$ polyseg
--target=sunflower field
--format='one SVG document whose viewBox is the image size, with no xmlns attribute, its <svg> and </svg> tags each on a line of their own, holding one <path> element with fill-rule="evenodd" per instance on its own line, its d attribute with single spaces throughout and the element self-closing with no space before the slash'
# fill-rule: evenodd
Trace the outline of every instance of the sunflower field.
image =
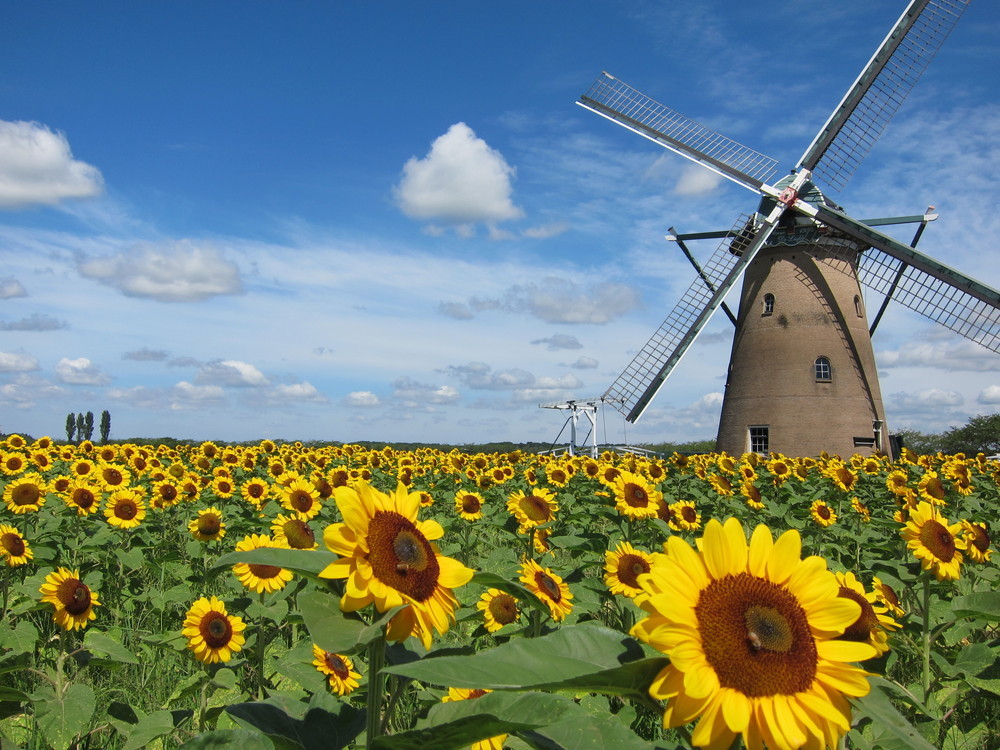
<svg viewBox="0 0 1000 750">
<path fill-rule="evenodd" d="M 382 748 L 758 748 L 1000 748 L 999 595 L 991 531 L 1000 502 L 1000 463 L 981 456 L 822 457 L 603 454 L 597 457 L 280 444 L 168 446 L 65 444 L 13 435 L 0 440 L 0 605 L 0 748 Z"/>
</svg>

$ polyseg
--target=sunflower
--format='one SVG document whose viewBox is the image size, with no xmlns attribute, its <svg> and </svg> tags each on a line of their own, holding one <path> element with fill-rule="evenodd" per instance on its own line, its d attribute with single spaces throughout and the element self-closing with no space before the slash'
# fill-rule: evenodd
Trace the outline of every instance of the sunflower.
<svg viewBox="0 0 1000 750">
<path fill-rule="evenodd" d="M 900 532 L 908 547 L 919 560 L 923 569 L 933 572 L 938 580 L 955 580 L 959 578 L 962 559 L 962 550 L 966 549 L 967 542 L 960 534 L 962 527 L 961 523 L 949 525 L 946 519 L 937 515 L 935 508 L 930 503 L 921 501 L 909 514 L 909 518 Z"/>
<path fill-rule="evenodd" d="M 447 695 L 442 698 L 442 702 L 449 702 L 476 699 L 492 691 L 488 689 L 470 689 L 449 687 Z M 470 750 L 502 750 L 508 736 L 506 733 L 471 743 Z"/>
<path fill-rule="evenodd" d="M 825 473 L 829 477 L 836 487 L 845 492 L 850 492 L 853 488 L 857 480 L 857 475 L 846 466 L 838 463 L 828 467 Z"/>
<path fill-rule="evenodd" d="M 223 602 L 213 596 L 210 598 L 202 597 L 197 600 L 188 611 L 183 626 L 182 633 L 188 640 L 188 647 L 197 659 L 208 664 L 230 661 L 234 652 L 242 650 L 245 639 L 242 633 L 245 628 L 245 624 L 240 617 L 229 615 Z"/>
<path fill-rule="evenodd" d="M 904 496 L 910 491 L 908 486 L 909 478 L 906 472 L 900 469 L 898 469 L 889 473 L 886 479 L 886 488 L 893 494 L 899 496 Z"/>
<path fill-rule="evenodd" d="M 632 634 L 669 656 L 671 663 L 658 674 L 649 688 L 652 698 L 667 701 L 663 725 L 678 727 L 701 717 L 692 734 L 692 743 L 698 747 L 729 748 L 740 734 L 748 747 L 837 746 L 838 737 L 850 729 L 850 707 L 844 696 L 861 697 L 870 690 L 865 671 L 846 663 L 867 659 L 876 653 L 869 644 L 833 640 L 860 617 L 860 605 L 839 595 L 839 585 L 821 557 L 802 559 L 799 532 L 790 529 L 775 541 L 766 525 L 757 526 L 749 542 L 738 520 L 731 518 L 724 523 L 711 519 L 696 550 L 678 536 L 668 537 L 665 555 L 640 581 L 643 591 L 634 601 L 649 614 L 632 628 Z"/>
<path fill-rule="evenodd" d="M 861 616 L 843 632 L 839 640 L 867 643 L 874 647 L 880 656 L 889 650 L 887 639 L 888 631 L 899 629 L 899 625 L 888 613 L 888 608 L 880 602 L 878 594 L 874 591 L 868 592 L 852 572 L 841 573 L 837 571 L 836 575 L 840 588 L 839 596 L 857 602 L 861 608 Z"/>
<path fill-rule="evenodd" d="M 345 522 L 331 525 L 323 533 L 326 546 L 341 557 L 321 572 L 320 578 L 347 578 L 345 592 L 340 603 L 342 611 L 356 611 L 373 603 L 380 612 L 401 605 L 407 605 L 390 622 L 387 634 L 388 640 L 401 641 L 412 635 L 420 638 L 426 649 L 431 647 L 433 629 L 442 635 L 455 620 L 454 613 L 458 603 L 451 589 L 467 584 L 474 572 L 454 559 L 442 556 L 433 541 L 443 536 L 443 528 L 434 520 L 418 520 L 420 504 L 418 492 L 411 493 L 400 483 L 392 494 L 381 493 L 364 481 L 350 487 L 340 487 L 335 490 L 335 501 Z"/>
<path fill-rule="evenodd" d="M 520 579 L 533 594 L 548 606 L 553 620 L 557 622 L 562 621 L 572 610 L 573 606 L 571 602 L 573 596 L 564 580 L 547 568 L 543 568 L 532 560 L 526 560 L 520 570 Z"/>
<path fill-rule="evenodd" d="M 767 469 L 773 477 L 773 483 L 778 487 L 791 476 L 792 468 L 787 459 L 780 456 L 774 456 L 765 463 Z"/>
<path fill-rule="evenodd" d="M 37 512 L 45 502 L 48 485 L 40 474 L 32 472 L 22 474 L 16 478 L 9 481 L 4 489 L 3 499 L 10 511 L 15 514 L 23 514 L 31 512 Z"/>
<path fill-rule="evenodd" d="M 254 478 L 244 482 L 240 489 L 240 494 L 246 502 L 258 509 L 260 509 L 266 501 L 270 493 L 270 484 L 262 479 Z"/>
<path fill-rule="evenodd" d="M 689 531 L 701 528 L 701 518 L 700 514 L 697 510 L 694 501 L 687 501 L 677 501 L 670 506 L 674 514 L 675 523 L 679 529 Z"/>
<path fill-rule="evenodd" d="M 616 508 L 623 515 L 632 520 L 656 517 L 658 504 L 662 499 L 662 493 L 655 489 L 643 476 L 627 471 L 621 471 L 613 484 Z"/>
<path fill-rule="evenodd" d="M 757 486 L 751 481 L 744 481 L 741 485 L 740 494 L 743 496 L 748 507 L 754 510 L 761 510 L 765 508 L 765 504 L 763 500 L 762 494 Z"/>
<path fill-rule="evenodd" d="M 254 563 L 237 563 L 232 569 L 237 578 L 244 587 L 259 594 L 265 592 L 269 593 L 283 589 L 293 576 L 292 571 L 277 566 Z M 287 546 L 267 535 L 250 534 L 237 543 L 235 548 L 236 552 L 265 548 L 287 548 Z"/>
<path fill-rule="evenodd" d="M 851 507 L 859 516 L 862 522 L 867 523 L 871 522 L 871 512 L 868 506 L 857 497 L 856 496 L 851 498 Z"/>
<path fill-rule="evenodd" d="M 926 471 L 918 482 L 917 491 L 918 495 L 925 500 L 934 505 L 942 506 L 946 504 L 945 499 L 947 491 L 940 477 L 936 471 Z"/>
<path fill-rule="evenodd" d="M 196 540 L 204 542 L 222 539 L 226 532 L 221 511 L 215 507 L 199 510 L 198 516 L 189 523 L 188 530 Z"/>
<path fill-rule="evenodd" d="M 179 503 L 183 496 L 182 488 L 175 480 L 166 478 L 161 475 L 161 478 L 155 481 L 152 488 L 150 505 L 158 509 L 163 509 L 171 507 Z"/>
<path fill-rule="evenodd" d="M 507 504 L 508 511 L 514 515 L 519 524 L 519 533 L 527 533 L 530 529 L 549 522 L 555 518 L 555 514 L 559 509 L 553 492 L 545 489 L 536 489 L 530 494 L 526 494 L 522 491 L 517 491 L 510 495 Z"/>
<path fill-rule="evenodd" d="M 73 480 L 62 495 L 64 502 L 80 516 L 84 516 L 92 514 L 99 510 L 101 495 L 100 489 L 90 481 L 82 478 Z"/>
<path fill-rule="evenodd" d="M 289 515 L 279 514 L 272 523 L 271 528 L 273 536 L 276 541 L 293 549 L 304 549 L 311 550 L 319 548 L 315 533 L 309 525 L 306 518 L 295 513 Z"/>
<path fill-rule="evenodd" d="M 651 555 L 635 548 L 628 542 L 619 542 L 614 551 L 610 550 L 605 553 L 605 571 L 604 581 L 611 593 L 632 598 L 642 590 L 637 581 L 639 576 L 649 572 L 653 564 L 653 559 Z"/>
<path fill-rule="evenodd" d="M 0 451 L 0 470 L 4 474 L 10 476 L 16 475 L 24 471 L 28 464 L 25 458 L 21 453 L 16 451 L 6 452 Z"/>
<path fill-rule="evenodd" d="M 0 555 L 8 567 L 17 567 L 28 563 L 33 557 L 33 553 L 28 543 L 17 528 L 6 524 L 0 524 Z"/>
<path fill-rule="evenodd" d="M 977 563 L 989 562 L 992 552 L 990 548 L 991 538 L 986 524 L 962 521 L 963 535 L 967 544 L 966 551 L 969 558 Z"/>
<path fill-rule="evenodd" d="M 319 493 L 313 484 L 304 478 L 298 477 L 281 487 L 279 501 L 286 510 L 302 514 L 306 519 L 311 519 L 317 515 L 321 508 Z"/>
<path fill-rule="evenodd" d="M 354 671 L 354 665 L 351 659 L 346 656 L 327 651 L 313 643 L 313 653 L 314 659 L 312 663 L 326 678 L 330 688 L 339 696 L 344 696 L 354 691 L 359 685 L 360 673 Z"/>
<path fill-rule="evenodd" d="M 140 526 L 146 515 L 145 505 L 140 491 L 131 489 L 120 489 L 111 493 L 106 502 L 104 513 L 109 524 L 119 529 L 130 529 Z"/>
<path fill-rule="evenodd" d="M 878 577 L 873 577 L 872 582 L 872 588 L 880 604 L 885 607 L 887 611 L 896 617 L 902 617 L 906 614 L 901 607 L 899 599 L 894 589 L 890 586 L 881 581 Z"/>
<path fill-rule="evenodd" d="M 96 475 L 103 484 L 106 490 L 112 491 L 126 487 L 130 484 L 131 474 L 128 469 L 119 464 L 113 463 L 101 463 L 98 468 Z"/>
<path fill-rule="evenodd" d="M 483 613 L 486 630 L 491 633 L 498 631 L 503 627 L 519 620 L 520 616 L 519 601 L 510 594 L 494 588 L 489 588 L 480 598 L 476 606 Z"/>
<path fill-rule="evenodd" d="M 455 493 L 455 509 L 459 516 L 464 520 L 472 522 L 483 518 L 483 511 L 484 500 L 481 494 L 473 492 L 461 491 Z"/>
<path fill-rule="evenodd" d="M 56 571 L 47 575 L 40 589 L 42 602 L 51 603 L 54 607 L 53 619 L 61 627 L 66 630 L 82 629 L 92 620 L 96 618 L 93 608 L 100 605 L 96 593 L 80 580 L 78 570 L 59 567 Z"/>
<path fill-rule="evenodd" d="M 562 488 L 567 485 L 572 475 L 565 464 L 556 463 L 546 467 L 545 472 L 547 482 L 555 487 Z"/>
<path fill-rule="evenodd" d="M 727 477 L 716 474 L 708 475 L 708 481 L 716 493 L 721 497 L 729 497 L 735 494 L 733 482 Z"/>
<path fill-rule="evenodd" d="M 822 499 L 817 499 L 810 505 L 810 514 L 814 522 L 823 527 L 828 527 L 832 525 L 837 521 L 837 513 Z"/>
</svg>

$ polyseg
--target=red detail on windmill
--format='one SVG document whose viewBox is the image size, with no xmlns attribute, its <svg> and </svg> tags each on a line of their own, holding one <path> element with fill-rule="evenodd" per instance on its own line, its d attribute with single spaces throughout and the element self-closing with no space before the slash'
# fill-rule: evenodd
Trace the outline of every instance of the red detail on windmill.
<svg viewBox="0 0 1000 750">
<path fill-rule="evenodd" d="M 783 204 L 790 207 L 798 200 L 798 191 L 790 186 L 785 188 L 784 188 L 778 197 L 778 200 Z"/>
</svg>

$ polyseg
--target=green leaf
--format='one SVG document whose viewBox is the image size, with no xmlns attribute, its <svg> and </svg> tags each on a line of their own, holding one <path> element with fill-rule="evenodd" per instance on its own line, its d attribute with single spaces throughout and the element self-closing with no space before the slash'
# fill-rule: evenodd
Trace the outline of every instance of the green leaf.
<svg viewBox="0 0 1000 750">
<path fill-rule="evenodd" d="M 139 750 L 148 746 L 154 739 L 171 734 L 174 729 L 173 717 L 170 711 L 164 710 L 157 710 L 139 720 L 129 732 L 123 750 Z"/>
<path fill-rule="evenodd" d="M 93 653 L 106 655 L 115 661 L 133 664 L 138 664 L 139 660 L 117 640 L 110 635 L 93 629 L 88 629 L 83 641 L 84 648 Z"/>
<path fill-rule="evenodd" d="M 73 683 L 59 696 L 50 690 L 42 691 L 42 694 L 48 693 L 48 697 L 35 701 L 35 709 L 37 725 L 50 745 L 57 748 L 68 747 L 76 735 L 86 732 L 96 707 L 95 691 L 88 685 L 83 683 Z"/>
<path fill-rule="evenodd" d="M 925 740 L 920 734 L 895 707 L 886 694 L 878 685 L 873 684 L 869 694 L 861 698 L 855 698 L 850 701 L 858 715 L 871 718 L 878 733 L 874 745 L 881 748 L 891 746 L 905 748 L 909 750 L 934 750 L 934 746 Z"/>
<path fill-rule="evenodd" d="M 961 596 L 956 596 L 950 601 L 949 605 L 955 615 L 961 617 L 974 617 L 984 619 L 993 622 L 1000 621 L 1000 591 L 983 591 Z"/>
<path fill-rule="evenodd" d="M 544 693 L 527 693 L 493 692 L 474 699 L 437 704 L 432 707 L 425 722 L 419 728 L 394 735 L 378 737 L 373 743 L 376 750 L 423 750 L 431 746 L 437 750 L 450 750 L 467 747 L 473 743 L 495 736 L 520 730 L 537 729 L 556 722 L 572 710 L 575 704 L 566 697 Z"/>
<path fill-rule="evenodd" d="M 338 600 L 328 592 L 310 591 L 301 593 L 297 601 L 299 612 L 302 616 L 313 642 L 327 651 L 346 655 L 360 650 L 382 634 L 388 622 L 402 607 L 395 607 L 369 625 L 359 620 L 347 618 L 340 609 Z"/>
<path fill-rule="evenodd" d="M 301 719 L 291 716 L 280 707 L 269 702 L 254 702 L 227 706 L 226 711 L 242 725 L 253 727 L 271 738 L 279 738 L 279 746 L 289 746 L 280 740 L 288 740 L 305 750 L 336 750 L 350 744 L 365 727 L 365 714 L 343 702 L 326 706 L 335 710 L 315 706 L 310 707 Z"/>
<path fill-rule="evenodd" d="M 245 729 L 225 729 L 212 731 L 202 734 L 181 745 L 182 750 L 274 750 L 274 743 L 261 733 Z"/>
<path fill-rule="evenodd" d="M 607 692 L 611 694 L 643 696 L 650 680 L 667 662 L 661 659 L 642 659 L 644 654 L 638 643 L 619 632 L 598 625 L 583 624 L 565 627 L 541 638 L 512 640 L 495 648 L 467 656 L 428 657 L 408 664 L 388 667 L 384 671 L 437 685 L 468 688 L 559 690 L 574 692 Z"/>
<path fill-rule="evenodd" d="M 39 638 L 38 632 L 34 625 L 28 620 L 20 620 L 14 628 L 5 627 L 0 629 L 0 648 L 9 650 L 16 654 L 25 653 L 33 653 Z"/>
<path fill-rule="evenodd" d="M 995 659 L 995 655 L 992 649 L 984 643 L 973 643 L 963 648 L 955 658 L 954 669 L 956 673 L 972 677 L 978 675 L 992 665 Z"/>
<path fill-rule="evenodd" d="M 235 551 L 222 556 L 215 563 L 214 568 L 233 565 L 237 563 L 250 563 L 262 565 L 271 565 L 313 575 L 317 574 L 323 570 L 331 563 L 339 558 L 329 550 L 310 550 L 271 548 L 258 548 L 245 551 Z"/>
</svg>

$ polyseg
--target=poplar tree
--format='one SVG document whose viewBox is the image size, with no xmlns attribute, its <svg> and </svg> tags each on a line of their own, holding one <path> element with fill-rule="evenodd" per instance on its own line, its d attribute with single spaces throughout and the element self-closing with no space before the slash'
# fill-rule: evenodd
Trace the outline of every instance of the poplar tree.
<svg viewBox="0 0 1000 750">
<path fill-rule="evenodd" d="M 72 443 L 76 432 L 76 416 L 71 411 L 66 418 L 65 429 L 67 437 L 67 442 Z"/>
<path fill-rule="evenodd" d="M 104 410 L 101 415 L 100 428 L 100 438 L 102 444 L 107 443 L 110 434 L 111 426 L 111 416 L 109 410 Z"/>
<path fill-rule="evenodd" d="M 94 428 L 95 420 L 93 412 L 88 411 L 85 416 L 85 439 L 89 441 L 92 439 Z"/>
</svg>

